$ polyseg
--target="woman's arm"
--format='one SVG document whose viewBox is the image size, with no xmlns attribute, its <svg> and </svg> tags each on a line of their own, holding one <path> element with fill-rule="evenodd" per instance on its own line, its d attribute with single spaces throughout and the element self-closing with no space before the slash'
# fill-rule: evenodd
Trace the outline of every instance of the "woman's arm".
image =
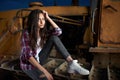
<svg viewBox="0 0 120 80">
<path fill-rule="evenodd" d="M 43 14 L 44 13 L 46 18 L 51 24 L 53 28 L 59 28 L 59 27 L 49 16 L 47 12 L 43 10 Z"/>
<path fill-rule="evenodd" d="M 51 19 L 46 11 L 43 11 L 43 13 L 44 13 L 46 18 L 50 23 L 54 29 L 52 33 L 54 35 L 58 36 L 62 34 L 62 31 L 60 27 L 59 29 L 59 26 Z"/>
<path fill-rule="evenodd" d="M 53 80 L 53 78 L 51 74 L 41 65 L 36 61 L 34 57 L 30 57 L 29 60 L 29 62 L 37 68 L 44 73 L 48 80 Z"/>
</svg>

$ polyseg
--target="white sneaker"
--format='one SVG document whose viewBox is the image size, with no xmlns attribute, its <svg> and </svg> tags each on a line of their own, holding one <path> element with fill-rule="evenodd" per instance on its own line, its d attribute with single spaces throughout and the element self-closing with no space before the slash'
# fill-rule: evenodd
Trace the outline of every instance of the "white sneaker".
<svg viewBox="0 0 120 80">
<path fill-rule="evenodd" d="M 89 75 L 89 71 L 81 66 L 77 63 L 78 61 L 77 60 L 73 60 L 68 66 L 68 73 L 75 73 L 76 72 L 82 75 Z"/>
</svg>

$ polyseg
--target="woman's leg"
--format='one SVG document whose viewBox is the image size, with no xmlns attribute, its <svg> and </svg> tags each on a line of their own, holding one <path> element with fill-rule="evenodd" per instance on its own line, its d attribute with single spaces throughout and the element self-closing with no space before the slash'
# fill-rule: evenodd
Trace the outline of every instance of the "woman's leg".
<svg viewBox="0 0 120 80">
<path fill-rule="evenodd" d="M 39 52 L 39 56 L 40 64 L 42 64 L 43 65 L 45 61 L 48 57 L 50 53 L 53 46 L 53 41 L 49 38 L 44 45 L 40 53 Z"/>
<path fill-rule="evenodd" d="M 68 56 L 70 56 L 69 52 L 67 50 L 61 41 L 58 36 L 52 36 L 51 38 L 54 44 L 57 51 L 58 51 L 66 60 Z"/>
<path fill-rule="evenodd" d="M 82 75 L 88 75 L 89 73 L 90 72 L 86 69 L 82 67 L 77 63 L 78 61 L 77 60 L 73 60 L 72 58 L 65 47 L 64 46 L 61 41 L 57 36 L 52 36 L 51 38 L 58 52 L 62 54 L 64 58 L 68 61 L 68 72 L 71 73 L 77 72 L 78 73 Z"/>
<path fill-rule="evenodd" d="M 40 53 L 40 63 L 45 60 L 46 60 L 46 56 L 47 58 L 53 46 L 53 44 L 54 44 L 58 52 L 63 55 L 63 57 L 67 60 L 69 64 L 68 68 L 70 69 L 68 70 L 70 73 L 77 72 L 80 74 L 84 75 L 88 75 L 89 73 L 90 72 L 86 69 L 80 66 L 77 62 L 77 60 L 73 60 L 72 58 L 65 47 L 64 46 L 61 41 L 57 36 L 51 36 L 48 40 Z"/>
<path fill-rule="evenodd" d="M 65 47 L 64 46 L 61 41 L 57 36 L 51 36 L 46 42 L 46 43 L 41 51 L 39 55 L 40 59 L 40 63 L 42 63 L 43 64 L 47 57 L 48 57 L 51 50 L 53 46 L 54 44 L 56 48 L 59 53 L 62 54 L 63 57 L 68 61 L 72 61 L 73 59 L 72 58 Z"/>
</svg>

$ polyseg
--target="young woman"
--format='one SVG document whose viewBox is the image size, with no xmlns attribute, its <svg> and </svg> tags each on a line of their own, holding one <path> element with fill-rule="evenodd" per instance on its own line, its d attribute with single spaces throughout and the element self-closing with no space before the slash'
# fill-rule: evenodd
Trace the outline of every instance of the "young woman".
<svg viewBox="0 0 120 80">
<path fill-rule="evenodd" d="M 51 50 L 53 45 L 55 45 L 56 48 L 59 53 L 62 54 L 65 59 L 68 63 L 68 72 L 70 73 L 77 72 L 82 75 L 88 75 L 89 73 L 89 71 L 80 66 L 77 62 L 77 60 L 73 60 L 73 59 L 68 52 L 58 37 L 62 32 L 62 31 L 54 21 L 49 17 L 47 12 L 43 10 L 44 11 L 40 10 L 37 9 L 32 11 L 31 12 L 28 17 L 27 26 L 29 27 L 23 31 L 21 43 L 22 49 L 21 47 L 20 63 L 21 69 L 30 77 L 34 80 L 54 80 L 52 74 L 51 74 L 42 66 L 44 63 L 44 62 L 48 56 Z M 46 26 L 46 21 L 48 21 L 51 25 L 53 30 L 49 31 L 48 30 Z M 49 33 L 49 37 L 48 34 L 48 32 Z"/>
</svg>

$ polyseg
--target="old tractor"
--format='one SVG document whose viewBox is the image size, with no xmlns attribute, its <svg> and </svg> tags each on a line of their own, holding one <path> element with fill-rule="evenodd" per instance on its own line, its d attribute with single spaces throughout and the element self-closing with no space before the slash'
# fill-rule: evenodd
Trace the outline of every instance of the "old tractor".
<svg viewBox="0 0 120 80">
<path fill-rule="evenodd" d="M 25 79 L 31 80 L 20 68 L 19 64 L 20 46 L 20 40 L 22 32 L 26 27 L 26 25 L 27 17 L 30 12 L 31 11 L 35 9 L 39 9 L 48 11 L 50 17 L 60 26 L 63 31 L 63 35 L 59 36 L 61 40 L 67 49 L 73 57 L 79 60 L 79 62 L 83 64 L 82 66 L 90 70 L 90 75 L 86 76 L 76 74 L 68 74 L 66 70 L 67 68 L 67 64 L 65 60 L 59 54 L 53 46 L 53 48 L 48 59 L 46 61 L 46 65 L 42 65 L 51 72 L 55 79 L 55 80 L 59 80 L 63 79 L 68 80 L 119 80 L 120 78 L 120 66 L 119 62 L 120 58 L 120 30 L 119 24 L 120 12 L 120 0 L 91 0 L 91 2 L 90 7 L 84 6 L 78 6 L 76 2 L 73 6 L 43 6 L 43 4 L 38 2 L 34 2 L 29 4 L 29 8 L 20 9 L 5 11 L 0 12 L 0 45 L 0 78 L 3 80 L 15 80 L 27 80 Z"/>
</svg>

